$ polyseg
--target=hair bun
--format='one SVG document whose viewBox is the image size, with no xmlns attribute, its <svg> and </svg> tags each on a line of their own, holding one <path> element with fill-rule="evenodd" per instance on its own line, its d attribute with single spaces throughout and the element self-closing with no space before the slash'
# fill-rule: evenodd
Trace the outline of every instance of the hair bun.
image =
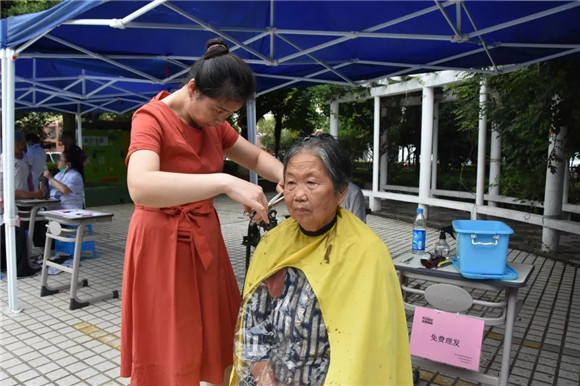
<svg viewBox="0 0 580 386">
<path fill-rule="evenodd" d="M 202 58 L 207 59 L 215 57 L 223 55 L 229 53 L 229 49 L 226 43 L 220 38 L 216 38 L 209 40 L 206 44 L 206 51 Z"/>
</svg>

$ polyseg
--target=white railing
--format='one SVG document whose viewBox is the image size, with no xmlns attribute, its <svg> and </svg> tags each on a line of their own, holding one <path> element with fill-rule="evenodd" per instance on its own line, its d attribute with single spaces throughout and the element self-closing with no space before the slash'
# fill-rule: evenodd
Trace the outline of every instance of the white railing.
<svg viewBox="0 0 580 386">
<path fill-rule="evenodd" d="M 535 214 L 524 211 L 475 204 L 475 193 L 434 189 L 430 191 L 433 196 L 442 196 L 474 201 L 472 202 L 456 201 L 452 200 L 430 197 L 420 201 L 418 195 L 418 188 L 394 185 L 383 185 L 382 189 L 387 190 L 374 193 L 370 190 L 363 190 L 363 194 L 368 197 L 373 197 L 384 199 L 421 204 L 464 211 L 474 214 L 483 214 L 527 223 L 574 234 L 580 235 L 580 222 L 551 218 L 539 214 Z M 532 206 L 540 208 L 544 206 L 538 202 L 503 196 L 484 195 L 484 200 L 505 203 L 512 205 Z M 570 213 L 580 213 L 580 206 L 571 204 L 563 204 L 563 211 Z"/>
</svg>

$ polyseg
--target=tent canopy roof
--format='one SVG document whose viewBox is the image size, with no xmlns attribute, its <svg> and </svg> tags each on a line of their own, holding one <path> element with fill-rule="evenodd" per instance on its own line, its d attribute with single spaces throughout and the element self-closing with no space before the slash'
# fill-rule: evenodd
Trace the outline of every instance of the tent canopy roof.
<svg viewBox="0 0 580 386">
<path fill-rule="evenodd" d="M 177 0 L 133 1 L 78 1 L 68 0 L 47 11 L 0 20 L 0 47 L 14 49 L 16 57 L 16 109 L 75 112 L 128 111 L 140 106 L 160 90 L 178 88 L 192 63 L 204 53 L 206 41 L 219 35 L 227 41 L 231 49 L 251 66 L 257 78 L 259 94 L 286 87 L 302 87 L 324 83 L 356 85 L 384 78 L 447 69 L 494 73 L 509 71 L 520 66 L 568 55 L 577 55 L 580 49 L 580 2 L 576 1 L 300 1 L 181 1 Z"/>
</svg>

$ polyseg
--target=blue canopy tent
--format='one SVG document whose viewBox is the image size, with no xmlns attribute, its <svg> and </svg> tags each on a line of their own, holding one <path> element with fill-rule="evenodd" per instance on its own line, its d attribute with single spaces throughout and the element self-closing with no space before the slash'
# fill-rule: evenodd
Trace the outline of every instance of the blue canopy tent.
<svg viewBox="0 0 580 386">
<path fill-rule="evenodd" d="M 223 37 L 237 54 L 249 63 L 257 76 L 259 95 L 280 87 L 299 87 L 325 83 L 355 85 L 386 77 L 447 69 L 495 73 L 509 71 L 516 67 L 578 52 L 580 9 L 577 1 L 482 1 L 474 2 L 452 1 L 316 1 L 306 2 L 284 1 L 181 1 L 161 0 L 151 1 L 72 1 L 68 0 L 45 12 L 9 18 L 1 21 L 0 46 L 15 50 L 17 79 L 34 79 L 40 83 L 28 86 L 31 93 L 48 78 L 79 76 L 80 69 L 132 82 L 162 85 L 180 83 L 189 67 L 203 52 L 207 40 L 218 35 Z M 16 92 L 15 107 L 31 109 L 36 106 L 18 103 L 24 90 Z M 102 94 L 88 91 L 79 100 L 98 99 Z"/>
<path fill-rule="evenodd" d="M 75 113 L 130 110 L 145 102 L 159 90 L 177 88 L 191 64 L 203 54 L 206 41 L 216 35 L 226 39 L 232 50 L 249 64 L 257 77 L 258 96 L 273 90 L 286 87 L 302 87 L 324 83 L 358 85 L 384 78 L 446 69 L 493 74 L 510 71 L 521 66 L 569 55 L 576 55 L 580 50 L 580 1 L 283 1 L 181 1 L 177 0 L 133 1 L 78 1 L 68 0 L 47 11 L 0 20 L 0 46 L 2 57 L 2 106 L 5 165 L 12 165 L 14 109 L 67 111 Z M 6 224 L 14 227 L 14 196 L 5 188 Z M 15 272 L 9 264 L 9 301 L 12 311 L 17 309 Z M 14 186 L 10 168 L 4 167 L 4 187 Z M 12 230 L 7 240 L 10 251 L 14 247 Z M 249 123 L 249 132 L 255 129 L 255 117 Z"/>
</svg>

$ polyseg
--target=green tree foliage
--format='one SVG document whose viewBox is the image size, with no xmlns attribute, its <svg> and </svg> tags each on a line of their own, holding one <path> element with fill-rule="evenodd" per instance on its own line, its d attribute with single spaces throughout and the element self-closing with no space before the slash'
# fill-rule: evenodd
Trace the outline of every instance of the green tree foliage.
<svg viewBox="0 0 580 386">
<path fill-rule="evenodd" d="M 373 132 L 374 127 L 373 106 L 373 99 L 357 102 L 341 104 L 340 106 L 338 139 L 342 146 L 347 152 L 353 160 L 360 159 L 372 159 L 372 154 Z"/>
<path fill-rule="evenodd" d="M 477 159 L 477 142 L 478 140 L 477 131 L 461 131 L 460 128 L 454 118 L 454 113 L 457 107 L 455 102 L 439 103 L 438 158 L 440 170 L 455 170 L 465 166 L 465 164 Z"/>
<path fill-rule="evenodd" d="M 134 113 L 134 110 L 123 113 L 101 113 L 98 118 L 99 120 L 112 121 L 130 122 Z"/>
<path fill-rule="evenodd" d="M 60 117 L 58 114 L 54 114 L 37 112 L 18 111 L 15 112 L 15 129 L 21 131 L 25 134 L 37 134 L 42 142 L 46 138 L 46 134 L 44 131 L 44 127 L 51 123 L 58 121 Z"/>
<path fill-rule="evenodd" d="M 0 15 L 3 19 L 11 16 L 15 16 L 19 15 L 39 12 L 50 8 L 56 5 L 63 0 L 16 0 L 12 1 L 8 0 L 2 0 L 0 6 Z"/>
<path fill-rule="evenodd" d="M 422 105 L 409 105 L 409 100 L 421 97 L 421 93 L 411 93 L 407 95 L 381 98 L 381 108 L 387 112 L 381 120 L 381 132 L 387 136 L 389 142 L 381 145 L 381 154 L 387 153 L 389 157 L 389 179 L 393 184 L 410 185 L 406 182 L 411 180 L 410 186 L 418 186 L 419 172 L 419 165 L 418 161 L 421 150 L 421 133 Z M 438 114 L 438 167 L 441 173 L 457 175 L 455 183 L 444 183 L 451 190 L 472 190 L 472 184 L 464 180 L 464 168 L 469 161 L 475 159 L 475 153 L 477 149 L 477 133 L 460 131 L 453 114 L 456 105 L 451 102 L 439 103 Z M 400 149 L 404 149 L 404 152 L 407 156 L 402 165 L 397 163 Z M 437 186 L 443 188 L 442 183 Z"/>
<path fill-rule="evenodd" d="M 357 94 L 362 92 L 368 94 L 366 89 L 328 85 L 312 86 L 314 87 L 278 90 L 261 96 L 257 101 L 257 116 L 260 117 L 269 112 L 275 117 L 274 137 L 275 141 L 273 150 L 277 156 L 281 158 L 281 150 L 285 149 L 281 145 L 282 130 L 288 130 L 287 138 L 300 138 L 320 130 L 328 133 L 330 110 L 329 104 L 331 100 L 348 93 Z M 372 101 L 357 102 L 341 104 L 341 109 L 339 117 L 339 140 L 354 159 L 368 155 L 372 141 Z"/>
<path fill-rule="evenodd" d="M 546 167 L 551 166 L 555 170 L 552 162 L 556 160 L 555 154 L 548 155 L 547 151 L 550 132 L 556 133 L 565 125 L 568 129 L 567 143 L 565 150 L 567 156 L 572 156 L 580 147 L 580 133 L 578 129 L 580 122 L 580 107 L 577 102 L 580 98 L 580 77 L 578 73 L 578 61 L 568 60 L 564 61 L 553 61 L 534 65 L 506 74 L 488 78 L 488 88 L 490 92 L 485 109 L 488 115 L 488 122 L 492 122 L 502 138 L 502 173 L 500 188 L 502 194 L 529 199 L 543 200 Z M 449 90 L 459 97 L 454 111 L 455 119 L 461 130 L 476 132 L 479 115 L 478 100 L 480 76 L 475 76 L 459 85 L 450 86 Z"/>
<path fill-rule="evenodd" d="M 275 119 L 272 117 L 262 118 L 258 123 L 258 131 L 260 138 L 260 143 L 267 149 L 273 152 L 275 148 Z M 283 128 L 281 133 L 279 147 L 278 158 L 283 159 L 287 151 L 290 147 L 300 136 L 298 132 Z"/>
</svg>

